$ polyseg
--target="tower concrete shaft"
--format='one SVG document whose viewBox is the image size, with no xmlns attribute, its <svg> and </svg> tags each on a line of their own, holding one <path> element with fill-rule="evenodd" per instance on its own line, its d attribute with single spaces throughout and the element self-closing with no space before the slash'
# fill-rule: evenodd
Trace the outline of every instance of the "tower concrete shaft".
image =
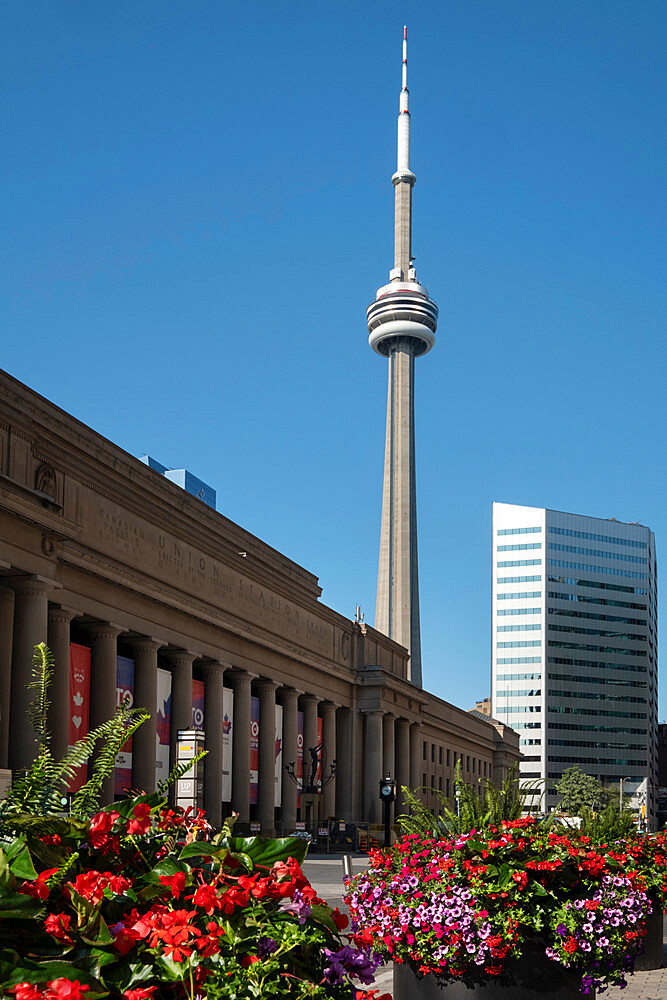
<svg viewBox="0 0 667 1000">
<path fill-rule="evenodd" d="M 389 369 L 385 457 L 379 565 L 375 627 L 410 651 L 410 680 L 420 687 L 422 682 L 418 571 L 414 399 L 414 358 L 428 352 L 434 344 L 438 310 L 425 287 L 418 282 L 412 256 L 411 238 L 412 222 L 412 189 L 416 179 L 410 168 L 410 120 L 407 81 L 407 32 L 404 28 L 402 86 L 399 103 L 397 157 L 397 168 L 392 178 L 395 194 L 394 268 L 390 271 L 390 282 L 379 289 L 367 312 L 370 346 L 378 353 L 388 358 Z"/>
</svg>

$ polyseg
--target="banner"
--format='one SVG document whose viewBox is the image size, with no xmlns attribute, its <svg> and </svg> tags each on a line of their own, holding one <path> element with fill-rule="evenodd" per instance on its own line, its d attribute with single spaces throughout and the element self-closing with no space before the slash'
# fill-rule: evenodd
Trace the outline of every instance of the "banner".
<svg viewBox="0 0 667 1000">
<path fill-rule="evenodd" d="M 171 672 L 158 667 L 157 672 L 157 694 L 156 717 L 157 730 L 156 751 L 156 785 L 168 777 L 170 769 L 170 742 L 171 720 Z"/>
<path fill-rule="evenodd" d="M 132 708 L 134 701 L 134 660 L 121 656 L 117 656 L 116 685 L 116 708 L 126 707 Z M 122 796 L 132 785 L 132 737 L 130 737 L 122 747 L 116 756 L 114 778 L 114 793 L 117 797 Z"/>
<path fill-rule="evenodd" d="M 274 805 L 278 808 L 281 804 L 282 782 L 283 760 L 283 707 L 277 704 L 275 707 L 275 794 Z"/>
<path fill-rule="evenodd" d="M 223 691 L 223 737 L 222 760 L 222 802 L 230 802 L 232 797 L 232 772 L 233 750 L 233 727 L 234 693 L 232 689 L 225 687 Z"/>
<path fill-rule="evenodd" d="M 69 699 L 68 728 L 68 743 L 70 748 L 80 739 L 89 734 L 89 712 L 91 661 L 91 651 L 89 647 L 70 643 Z M 76 772 L 70 781 L 68 786 L 70 792 L 77 792 L 87 780 L 87 765 L 83 764 Z"/>
<path fill-rule="evenodd" d="M 196 730 L 204 730 L 204 725 L 205 686 L 203 681 L 193 679 L 192 684 L 192 728 Z"/>
<path fill-rule="evenodd" d="M 296 772 L 298 780 L 297 785 L 297 806 L 300 806 L 301 796 L 301 787 L 303 775 L 303 759 L 304 729 L 304 713 L 299 710 L 297 714 L 298 720 L 297 751 L 297 763 Z"/>
<path fill-rule="evenodd" d="M 259 700 L 256 696 L 251 696 L 250 743 L 250 804 L 257 804 L 258 800 L 258 780 L 259 758 L 259 731 L 260 727 L 259 718 Z"/>
</svg>

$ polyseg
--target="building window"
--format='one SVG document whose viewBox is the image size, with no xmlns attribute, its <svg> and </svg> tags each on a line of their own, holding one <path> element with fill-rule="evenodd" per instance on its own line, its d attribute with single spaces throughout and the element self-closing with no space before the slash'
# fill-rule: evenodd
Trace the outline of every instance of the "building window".
<svg viewBox="0 0 667 1000">
<path fill-rule="evenodd" d="M 497 545 L 497 551 L 501 552 L 502 551 L 527 550 L 541 549 L 541 542 L 536 543 L 523 543 L 517 544 Z"/>
<path fill-rule="evenodd" d="M 434 775 L 431 775 L 430 782 L 431 790 L 434 790 L 435 784 L 435 779 Z"/>
<path fill-rule="evenodd" d="M 541 614 L 541 608 L 537 608 L 502 608 L 497 610 L 497 616 L 520 615 L 524 615 Z"/>
<path fill-rule="evenodd" d="M 500 536 L 531 533 L 538 533 L 542 531 L 541 527 L 522 527 L 518 528 L 497 529 L 497 535 Z"/>
<path fill-rule="evenodd" d="M 541 575 L 530 575 L 532 576 L 501 577 L 497 579 L 497 584 L 514 584 L 528 582 L 541 582 Z"/>
<path fill-rule="evenodd" d="M 443 748 L 439 746 L 439 765 L 443 765 Z"/>
<path fill-rule="evenodd" d="M 476 774 L 476 760 L 473 756 L 472 763 L 472 770 L 473 774 Z"/>
<path fill-rule="evenodd" d="M 423 740 L 423 760 L 427 760 L 427 742 Z"/>
<path fill-rule="evenodd" d="M 573 546 L 550 542 L 548 546 L 549 550 L 555 550 L 569 552 L 584 555 L 629 562 L 646 565 L 647 561 L 645 557 L 631 555 L 623 553 L 617 553 L 577 546 Z"/>
<path fill-rule="evenodd" d="M 434 763 L 435 761 L 435 745 L 431 743 L 431 762 Z"/>
<path fill-rule="evenodd" d="M 499 698 L 521 697 L 530 696 L 541 696 L 541 689 L 508 689 L 497 692 L 496 697 Z"/>
<path fill-rule="evenodd" d="M 422 778 L 422 787 L 424 787 L 425 788 L 427 784 L 427 777 L 426 773 L 423 773 Z"/>
<path fill-rule="evenodd" d="M 450 795 L 450 780 L 448 777 L 446 780 L 446 794 L 448 798 Z"/>
<path fill-rule="evenodd" d="M 621 576 L 636 579 L 646 579 L 646 574 L 629 570 L 609 567 L 596 566 L 588 564 L 582 564 L 564 560 L 548 559 L 548 565 L 563 568 L 577 569 L 586 572 L 595 572 L 608 575 Z"/>
<path fill-rule="evenodd" d="M 646 549 L 647 547 L 646 543 L 638 541 L 599 534 L 556 527 L 549 527 L 549 533 L 557 534 L 585 539 Z"/>
<path fill-rule="evenodd" d="M 533 631 L 542 629 L 541 623 L 533 623 L 529 624 L 516 624 L 497 626 L 497 632 L 524 631 Z M 550 626 L 551 628 L 555 628 L 554 626 Z M 562 627 L 561 630 L 565 630 Z M 598 632 L 593 634 L 599 634 Z"/>
<path fill-rule="evenodd" d="M 497 562 L 497 568 L 507 568 L 521 566 L 526 566 L 541 565 L 541 559 L 533 559 L 531 560 L 521 560 L 501 561 Z"/>
<path fill-rule="evenodd" d="M 443 780 L 441 776 L 440 776 L 438 780 L 439 782 L 439 791 L 442 792 L 443 788 Z"/>
<path fill-rule="evenodd" d="M 541 646 L 541 640 L 519 640 L 521 641 L 501 642 L 497 642 L 497 648 L 537 647 Z M 588 648 L 587 646 L 582 648 Z"/>
<path fill-rule="evenodd" d="M 470 772 L 470 757 L 471 756 L 467 755 L 466 760 L 466 771 Z"/>
<path fill-rule="evenodd" d="M 541 598 L 541 591 L 530 591 L 528 592 L 516 592 L 500 593 L 496 596 L 498 600 L 511 599 L 522 599 Z M 557 596 L 557 595 L 549 593 L 549 596 Z"/>
<path fill-rule="evenodd" d="M 448 748 L 446 752 L 446 757 L 447 767 L 451 766 L 450 753 L 450 749 Z"/>
</svg>

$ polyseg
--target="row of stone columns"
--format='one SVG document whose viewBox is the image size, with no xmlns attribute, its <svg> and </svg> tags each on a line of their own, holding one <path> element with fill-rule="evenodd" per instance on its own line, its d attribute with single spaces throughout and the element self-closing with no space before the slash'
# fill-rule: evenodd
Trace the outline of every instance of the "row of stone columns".
<svg viewBox="0 0 667 1000">
<path fill-rule="evenodd" d="M 399 718 L 381 709 L 365 711 L 364 798 L 364 813 L 370 822 L 382 823 L 382 805 L 379 798 L 379 780 L 389 774 L 397 783 L 397 797 L 392 811 L 397 816 L 404 808 L 401 786 L 416 787 L 422 784 L 419 773 L 420 759 L 421 723 L 410 723 L 407 719 Z"/>
<path fill-rule="evenodd" d="M 53 735 L 52 750 L 57 760 L 63 756 L 68 746 L 70 631 L 76 612 L 62 606 L 48 606 L 54 585 L 33 576 L 14 580 L 10 588 L 0 588 L 0 640 L 4 640 L 0 654 L 0 767 L 28 768 L 36 751 L 33 733 L 26 723 L 34 644 L 45 641 L 53 653 L 55 666 L 50 691 L 50 727 Z M 337 777 L 323 788 L 322 815 L 352 819 L 359 818 L 357 758 L 360 738 L 354 712 L 289 688 L 279 689 L 283 712 L 283 762 L 297 761 L 299 698 L 303 715 L 304 770 L 309 763 L 308 749 L 318 743 L 318 705 L 322 716 L 322 739 L 328 765 L 336 761 Z M 205 683 L 205 728 L 208 754 L 205 763 L 205 799 L 208 816 L 216 827 L 221 821 L 221 804 L 224 682 L 226 673 L 234 691 L 232 807 L 239 815 L 239 823 L 248 824 L 250 813 L 250 762 L 251 674 L 210 660 L 200 661 Z M 158 652 L 164 645 L 151 637 L 123 637 L 134 651 L 134 708 L 146 708 L 150 716 L 133 736 L 133 787 L 155 790 L 155 761 Z M 85 624 L 91 642 L 90 729 L 97 727 L 113 716 L 116 710 L 117 644 L 123 628 L 111 622 Z M 274 726 L 277 684 L 268 678 L 254 679 L 260 705 L 258 812 L 263 832 L 274 832 L 275 760 Z M 177 730 L 192 728 L 192 678 L 196 652 L 184 650 L 162 650 L 172 667 L 172 760 L 175 760 Z M 283 773 L 281 814 L 284 830 L 293 829 L 297 819 L 297 785 Z M 103 798 L 111 802 L 114 792 L 112 775 L 103 788 Z"/>
</svg>

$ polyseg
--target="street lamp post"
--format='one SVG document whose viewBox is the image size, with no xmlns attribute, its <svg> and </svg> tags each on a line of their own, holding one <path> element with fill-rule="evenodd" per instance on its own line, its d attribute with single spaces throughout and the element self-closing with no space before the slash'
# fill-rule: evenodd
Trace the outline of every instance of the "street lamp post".
<svg viewBox="0 0 667 1000">
<path fill-rule="evenodd" d="M 625 778 L 619 778 L 619 811 L 623 812 L 623 785 L 624 781 L 632 780 L 630 776 Z"/>
</svg>

